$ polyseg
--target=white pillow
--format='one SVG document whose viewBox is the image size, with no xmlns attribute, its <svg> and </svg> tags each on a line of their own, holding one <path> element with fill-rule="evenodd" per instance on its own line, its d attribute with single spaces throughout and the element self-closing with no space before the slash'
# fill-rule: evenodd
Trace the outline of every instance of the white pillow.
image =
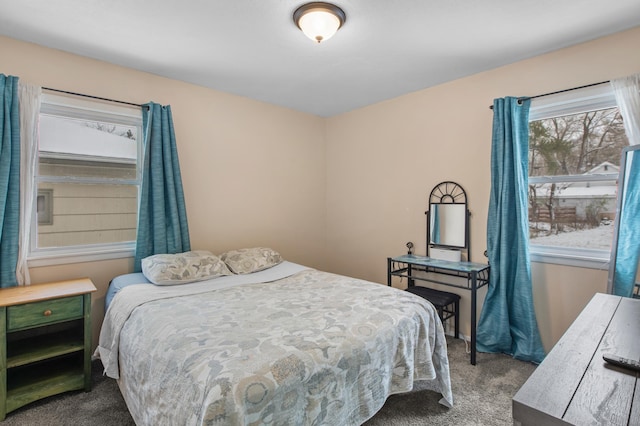
<svg viewBox="0 0 640 426">
<path fill-rule="evenodd" d="M 165 285 L 180 284 L 194 282 L 232 274 L 222 260 L 208 251 L 200 250 L 174 254 L 161 254 L 153 255 L 143 259 L 141 263 L 143 274 L 148 280 L 157 285 Z"/>
<path fill-rule="evenodd" d="M 281 255 L 276 251 L 270 248 L 259 247 L 248 248 L 233 250 L 223 253 L 220 257 L 234 274 L 247 274 L 260 271 L 275 266 L 283 261 Z"/>
</svg>

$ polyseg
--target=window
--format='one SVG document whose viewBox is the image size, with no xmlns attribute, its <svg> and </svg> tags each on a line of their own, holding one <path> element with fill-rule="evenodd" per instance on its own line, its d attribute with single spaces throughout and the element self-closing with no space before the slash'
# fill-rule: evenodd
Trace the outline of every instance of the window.
<svg viewBox="0 0 640 426">
<path fill-rule="evenodd" d="M 34 202 L 34 215 L 32 222 L 29 263 L 33 266 L 45 264 L 128 256 L 133 255 L 136 236 L 139 191 L 141 179 L 140 162 L 142 126 L 141 109 L 56 95 L 43 94 L 39 123 L 39 141 L 37 165 L 34 178 L 37 186 Z"/>
<path fill-rule="evenodd" d="M 52 189 L 38 189 L 36 208 L 38 225 L 52 225 L 52 219 L 53 215 L 52 210 L 52 197 L 53 193 Z"/>
<path fill-rule="evenodd" d="M 607 84 L 573 91 L 551 96 L 534 99 L 531 106 L 529 129 L 529 229 L 532 260 L 597 268 L 606 268 L 610 255 L 616 206 L 617 182 L 621 152 L 628 142 L 612 90 Z"/>
</svg>

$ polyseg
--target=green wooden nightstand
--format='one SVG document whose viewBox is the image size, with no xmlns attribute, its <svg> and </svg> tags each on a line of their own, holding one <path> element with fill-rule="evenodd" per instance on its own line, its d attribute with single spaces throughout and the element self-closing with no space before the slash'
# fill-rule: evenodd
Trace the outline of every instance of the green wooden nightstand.
<svg viewBox="0 0 640 426">
<path fill-rule="evenodd" d="M 4 419 L 7 413 L 37 400 L 63 392 L 81 389 L 89 391 L 91 387 L 91 293 L 97 290 L 89 278 L 0 289 L 0 420 Z"/>
</svg>

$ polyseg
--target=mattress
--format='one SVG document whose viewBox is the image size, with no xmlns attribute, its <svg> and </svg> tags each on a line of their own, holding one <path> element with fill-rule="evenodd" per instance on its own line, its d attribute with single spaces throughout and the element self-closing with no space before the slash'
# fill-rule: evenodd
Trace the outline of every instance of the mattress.
<svg viewBox="0 0 640 426">
<path fill-rule="evenodd" d="M 426 387 L 442 395 L 441 404 L 453 405 L 444 332 L 435 308 L 427 301 L 410 293 L 383 285 L 315 270 L 287 262 L 273 268 L 244 276 L 219 277 L 213 280 L 184 285 L 158 287 L 144 282 L 136 284 L 133 277 L 114 280 L 119 288 L 111 300 L 101 332 L 97 354 L 105 365 L 105 374 L 116 379 L 133 418 L 139 425 L 166 424 L 204 425 L 209 424 L 235 424 L 358 425 L 372 417 L 391 394 L 410 391 L 417 380 L 425 381 Z"/>
<path fill-rule="evenodd" d="M 105 312 L 106 312 L 113 298 L 121 289 L 130 285 L 141 284 L 152 284 L 142 273 L 131 273 L 129 274 L 125 274 L 114 278 L 110 283 L 106 294 L 105 301 Z"/>
</svg>

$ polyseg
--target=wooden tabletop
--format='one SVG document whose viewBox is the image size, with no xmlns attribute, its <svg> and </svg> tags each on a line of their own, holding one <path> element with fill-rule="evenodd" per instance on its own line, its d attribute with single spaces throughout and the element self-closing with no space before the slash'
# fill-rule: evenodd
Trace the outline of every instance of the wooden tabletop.
<svg viewBox="0 0 640 426">
<path fill-rule="evenodd" d="M 89 293 L 97 290 L 92 281 L 88 278 L 82 278 L 78 279 L 68 280 L 47 283 L 13 287 L 0 289 L 0 307 L 10 306 L 71 296 Z"/>
<path fill-rule="evenodd" d="M 610 425 L 631 426 L 640 425 L 640 373 L 607 364 L 602 358 L 602 354 L 612 354 L 636 360 L 640 360 L 640 300 L 597 293 L 547 356 L 513 398 L 513 413 L 514 425 Z"/>
</svg>

